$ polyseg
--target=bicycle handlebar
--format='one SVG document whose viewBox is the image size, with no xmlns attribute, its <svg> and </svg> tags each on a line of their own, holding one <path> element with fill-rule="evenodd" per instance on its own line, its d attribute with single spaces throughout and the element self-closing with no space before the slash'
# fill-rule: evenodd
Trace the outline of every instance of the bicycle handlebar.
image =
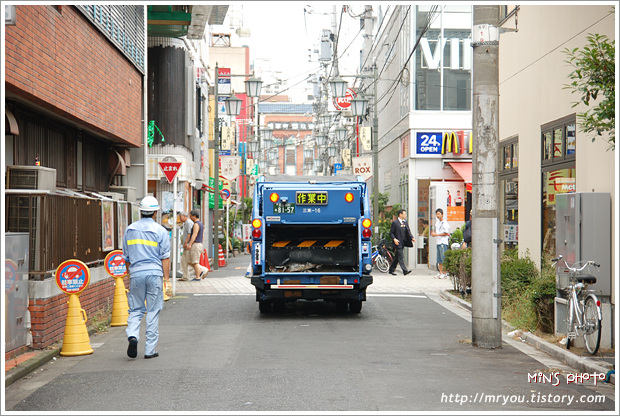
<svg viewBox="0 0 620 416">
<path fill-rule="evenodd" d="M 560 255 L 556 258 L 551 260 L 554 264 L 561 260 L 569 271 L 574 272 L 579 272 L 584 270 L 587 266 L 591 265 L 595 267 L 600 267 L 600 264 L 597 263 L 591 260 L 586 262 L 582 267 L 578 268 L 569 266 L 565 259 L 564 259 L 562 255 Z"/>
</svg>

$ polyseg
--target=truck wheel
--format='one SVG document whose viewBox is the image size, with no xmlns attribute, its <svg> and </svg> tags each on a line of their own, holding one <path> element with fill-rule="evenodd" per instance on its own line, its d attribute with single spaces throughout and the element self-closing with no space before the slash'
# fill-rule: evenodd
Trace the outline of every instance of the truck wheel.
<svg viewBox="0 0 620 416">
<path fill-rule="evenodd" d="M 279 314 L 284 313 L 285 309 L 285 300 L 276 300 L 274 301 L 273 302 L 273 308 L 274 312 L 279 313 Z"/>
<path fill-rule="evenodd" d="M 272 305 L 270 301 L 263 300 L 259 300 L 259 309 L 260 313 L 268 313 L 271 311 L 271 307 Z"/>
<path fill-rule="evenodd" d="M 348 304 L 346 300 L 340 300 L 335 302 L 336 310 L 337 313 L 339 314 L 343 314 L 347 312 Z"/>
<path fill-rule="evenodd" d="M 349 302 L 349 308 L 352 314 L 353 313 L 358 314 L 361 312 L 362 306 L 362 301 L 358 300 L 353 300 Z"/>
</svg>

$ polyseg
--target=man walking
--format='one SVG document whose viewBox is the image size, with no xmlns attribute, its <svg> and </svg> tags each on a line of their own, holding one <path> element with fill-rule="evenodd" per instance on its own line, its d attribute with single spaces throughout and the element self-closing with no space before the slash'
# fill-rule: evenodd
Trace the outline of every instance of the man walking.
<svg viewBox="0 0 620 416">
<path fill-rule="evenodd" d="M 200 211 L 195 209 L 190 212 L 190 218 L 194 223 L 191 237 L 187 245 L 190 250 L 190 263 L 195 270 L 196 276 L 192 281 L 199 281 L 205 277 L 206 273 L 201 270 L 199 262 L 200 260 L 200 256 L 203 251 L 203 243 L 202 245 L 204 227 L 202 223 L 199 219 Z"/>
<path fill-rule="evenodd" d="M 408 275 L 411 271 L 407 269 L 404 259 L 404 247 L 412 247 L 415 240 L 411 232 L 408 224 L 406 220 L 407 215 L 406 210 L 400 209 L 398 212 L 398 218 L 391 223 L 390 235 L 395 245 L 396 251 L 396 255 L 391 264 L 388 272 L 392 275 L 396 275 L 395 271 L 397 264 L 399 264 L 404 275 Z"/>
<path fill-rule="evenodd" d="M 153 220 L 154 213 L 160 209 L 157 199 L 151 196 L 147 196 L 142 199 L 140 206 L 141 220 L 131 224 L 126 230 L 123 239 L 123 255 L 130 274 L 130 289 L 128 295 L 129 314 L 126 332 L 129 343 L 127 354 L 130 358 L 136 358 L 139 337 L 141 320 L 146 312 L 146 326 L 145 359 L 154 358 L 160 356 L 155 349 L 158 342 L 159 313 L 163 308 L 163 278 L 169 280 L 170 260 L 170 243 L 167 230 Z"/>
<path fill-rule="evenodd" d="M 190 252 L 191 250 L 188 246 L 192 233 L 194 223 L 189 217 L 187 213 L 183 211 L 179 214 L 181 222 L 183 223 L 183 232 L 182 236 L 183 242 L 183 251 L 181 259 L 181 265 L 182 277 L 178 279 L 184 281 L 189 281 L 188 266 L 190 262 Z"/>
<path fill-rule="evenodd" d="M 431 236 L 437 237 L 437 263 L 439 274 L 434 277 L 437 278 L 446 278 L 447 276 L 443 270 L 443 263 L 446 251 L 448 247 L 450 232 L 450 227 L 448 222 L 443 219 L 444 214 L 442 209 L 438 208 L 436 211 L 437 220 L 435 224 L 435 230 L 431 232 Z"/>
</svg>

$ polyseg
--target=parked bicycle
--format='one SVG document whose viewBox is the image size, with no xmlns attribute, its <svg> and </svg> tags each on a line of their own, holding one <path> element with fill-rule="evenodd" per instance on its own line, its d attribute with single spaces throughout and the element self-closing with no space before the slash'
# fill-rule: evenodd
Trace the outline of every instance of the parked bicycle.
<svg viewBox="0 0 620 416">
<path fill-rule="evenodd" d="M 567 335 L 566 346 L 568 350 L 576 338 L 583 336 L 585 346 L 588 352 L 592 355 L 596 354 L 600 346 L 601 334 L 601 322 L 602 318 L 600 302 L 592 291 L 587 290 L 587 285 L 596 283 L 597 278 L 589 274 L 584 274 L 584 271 L 587 267 L 589 272 L 589 266 L 600 267 L 600 265 L 592 261 L 587 261 L 583 266 L 579 267 L 580 262 L 574 264 L 571 268 L 561 254 L 558 258 L 552 260 L 556 266 L 561 260 L 569 272 L 569 286 L 559 289 L 568 293 L 567 324 Z"/>
<path fill-rule="evenodd" d="M 385 274 L 388 270 L 393 258 L 392 254 L 390 253 L 385 244 L 385 240 L 383 239 L 378 242 L 378 244 L 372 247 L 372 265 L 378 267 L 376 268 Z"/>
</svg>

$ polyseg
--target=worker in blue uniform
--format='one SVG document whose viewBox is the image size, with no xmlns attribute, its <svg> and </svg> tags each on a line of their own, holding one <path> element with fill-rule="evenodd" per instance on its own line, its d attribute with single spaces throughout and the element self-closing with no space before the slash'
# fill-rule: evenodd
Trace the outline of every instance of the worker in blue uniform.
<svg viewBox="0 0 620 416">
<path fill-rule="evenodd" d="M 141 320 L 146 312 L 146 327 L 145 358 L 154 358 L 160 356 L 155 349 L 158 342 L 159 313 L 163 308 L 163 278 L 169 280 L 170 260 L 170 244 L 168 232 L 165 228 L 153 220 L 154 213 L 160 209 L 157 199 L 151 196 L 145 196 L 140 203 L 141 220 L 132 224 L 126 229 L 123 240 L 123 255 L 130 274 L 130 287 L 128 295 L 129 314 L 126 332 L 129 344 L 126 354 L 131 358 L 136 358 Z"/>
</svg>

